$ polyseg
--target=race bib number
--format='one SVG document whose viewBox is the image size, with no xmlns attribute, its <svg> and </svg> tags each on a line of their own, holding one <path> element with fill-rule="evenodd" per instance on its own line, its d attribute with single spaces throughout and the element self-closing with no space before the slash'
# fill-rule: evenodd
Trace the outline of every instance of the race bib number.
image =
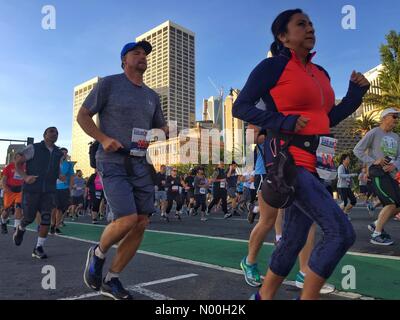
<svg viewBox="0 0 400 320">
<path fill-rule="evenodd" d="M 95 197 L 98 199 L 101 199 L 102 192 L 100 191 L 96 191 L 95 193 Z"/>
<path fill-rule="evenodd" d="M 206 188 L 200 188 L 200 194 L 206 194 L 206 190 L 207 192 Z"/>
<path fill-rule="evenodd" d="M 18 180 L 23 180 L 22 176 L 20 176 L 15 170 L 13 177 L 13 179 Z"/>
<path fill-rule="evenodd" d="M 226 184 L 225 182 L 220 182 L 220 188 L 225 188 Z"/>
<path fill-rule="evenodd" d="M 328 180 L 335 180 L 337 176 L 337 169 L 334 163 L 334 159 L 337 143 L 337 139 L 329 137 L 320 137 L 320 140 L 318 148 L 316 152 L 317 162 L 316 168 L 318 174 L 321 179 Z"/>
<path fill-rule="evenodd" d="M 133 156 L 142 157 L 146 156 L 147 149 L 149 145 L 149 140 L 148 142 L 147 137 L 148 131 L 144 129 L 134 128 L 132 131 L 131 147 L 130 154 Z"/>
<path fill-rule="evenodd" d="M 171 190 L 174 192 L 180 191 L 179 190 L 179 186 L 172 186 Z"/>
<path fill-rule="evenodd" d="M 83 188 L 78 186 L 77 188 L 76 186 L 76 190 L 80 191 L 84 189 Z"/>
</svg>

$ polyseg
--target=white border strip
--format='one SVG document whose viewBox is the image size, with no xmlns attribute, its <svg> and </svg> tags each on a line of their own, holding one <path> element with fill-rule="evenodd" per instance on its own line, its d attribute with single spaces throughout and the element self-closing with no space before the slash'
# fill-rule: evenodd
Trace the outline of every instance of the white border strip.
<svg viewBox="0 0 400 320">
<path fill-rule="evenodd" d="M 153 230 L 147 229 L 146 232 L 155 233 L 166 234 L 186 236 L 191 237 L 211 239 L 231 241 L 235 242 L 248 243 L 248 240 L 230 238 L 211 236 L 202 235 L 185 233 L 166 231 Z M 349 251 L 345 254 L 347 255 L 360 256 L 364 257 L 368 257 L 382 259 L 396 260 L 400 261 L 400 256 L 392 256 L 380 254 L 372 254 L 359 252 Z M 68 224 L 74 224 L 90 226 L 99 227 L 105 228 L 105 225 L 95 225 L 86 223 L 68 222 Z M 271 246 L 275 246 L 275 244 L 270 242 L 263 242 L 264 245 Z"/>
</svg>

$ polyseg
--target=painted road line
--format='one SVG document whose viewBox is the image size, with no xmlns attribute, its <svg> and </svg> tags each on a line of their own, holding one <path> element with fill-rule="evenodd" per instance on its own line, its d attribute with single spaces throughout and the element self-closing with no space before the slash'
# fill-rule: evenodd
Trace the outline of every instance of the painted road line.
<svg viewBox="0 0 400 320">
<path fill-rule="evenodd" d="M 156 284 L 160 284 L 173 281 L 181 280 L 198 276 L 198 274 L 191 273 L 189 274 L 183 275 L 169 278 L 157 280 L 145 283 L 139 284 L 141 285 L 135 285 L 138 286 L 144 287 L 146 286 L 150 286 Z"/>
<path fill-rule="evenodd" d="M 223 237 L 211 236 L 196 234 L 184 233 L 167 231 L 153 230 L 148 229 L 146 232 L 153 233 L 167 234 L 174 235 L 191 237 L 198 238 L 202 238 L 219 240 L 223 240 L 235 242 L 247 243 L 249 240 L 231 238 Z M 368 257 L 383 259 L 396 260 L 400 260 L 400 256 L 392 256 L 381 254 L 372 254 L 359 252 L 349 251 L 345 255 L 351 255 L 355 256 Z M 75 224 L 88 226 L 95 227 L 100 227 L 104 228 L 104 225 L 94 225 L 87 223 L 68 222 L 71 224 Z M 271 246 L 275 246 L 275 244 L 270 242 L 263 242 L 263 245 Z"/>
<path fill-rule="evenodd" d="M 143 288 L 139 286 L 134 286 L 132 287 L 128 287 L 129 291 L 132 291 L 148 297 L 154 300 L 176 300 L 172 298 L 156 292 Z"/>
<path fill-rule="evenodd" d="M 207 268 L 215 270 L 227 272 L 240 275 L 244 275 L 241 270 L 228 267 L 224 267 L 207 263 L 171 256 L 140 250 L 138 250 L 137 253 L 150 256 L 173 261 Z M 359 294 L 355 294 L 346 292 L 335 291 L 335 294 L 347 298 L 356 299 L 360 299 L 364 298 L 367 299 L 370 297 L 365 297 Z M 79 241 L 92 244 L 97 244 L 96 241 L 87 240 L 69 236 L 62 235 L 58 235 L 58 237 L 73 240 Z M 93 297 L 101 294 L 97 292 L 98 293 L 93 293 L 85 294 L 81 296 L 77 297 L 73 297 L 69 300 L 85 299 L 83 298 Z M 282 283 L 285 285 L 292 286 L 296 287 L 295 282 L 293 281 L 286 280 Z M 35 232 L 34 230 L 27 229 L 28 231 Z M 114 244 L 113 248 L 118 248 Z M 265 277 L 261 277 L 262 279 Z"/>
<path fill-rule="evenodd" d="M 150 290 L 144 289 L 143 287 L 175 281 L 181 280 L 198 276 L 198 274 L 191 273 L 184 275 L 161 279 L 149 282 L 139 284 L 127 287 L 128 290 L 136 292 L 149 297 L 155 300 L 175 300 L 169 297 Z M 57 300 L 77 300 L 89 298 L 101 295 L 101 292 L 92 292 L 94 293 L 82 294 L 84 295 L 63 298 Z"/>
</svg>

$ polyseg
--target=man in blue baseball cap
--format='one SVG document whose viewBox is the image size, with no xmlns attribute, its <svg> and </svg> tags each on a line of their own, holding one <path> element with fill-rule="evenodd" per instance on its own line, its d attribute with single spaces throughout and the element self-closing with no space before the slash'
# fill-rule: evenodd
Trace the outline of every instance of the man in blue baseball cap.
<svg viewBox="0 0 400 320">
<path fill-rule="evenodd" d="M 124 68 L 124 59 L 127 53 L 131 51 L 135 50 L 138 48 L 142 48 L 144 51 L 146 55 L 146 56 L 150 54 L 152 50 L 152 47 L 150 43 L 146 41 L 142 40 L 143 41 L 127 43 L 122 49 L 121 52 L 121 62 L 122 60 L 121 66 L 123 70 Z"/>
<path fill-rule="evenodd" d="M 90 248 L 87 255 L 84 277 L 85 284 L 93 290 L 100 291 L 103 295 L 119 300 L 128 300 L 132 299 L 130 292 L 124 288 L 119 279 L 120 274 L 135 255 L 141 243 L 151 214 L 155 212 L 154 203 L 154 194 L 153 167 L 146 160 L 150 129 L 161 129 L 167 132 L 168 128 L 161 109 L 160 99 L 157 93 L 146 85 L 143 80 L 144 74 L 147 69 L 147 56 L 152 50 L 151 44 L 145 41 L 126 43 L 121 52 L 121 57 L 123 73 L 109 76 L 100 79 L 83 103 L 77 117 L 77 121 L 85 132 L 100 143 L 96 155 L 96 166 L 103 188 L 109 211 L 113 214 L 113 221 L 105 228 L 98 244 Z M 103 274 L 103 266 L 107 254 L 114 244 L 118 244 L 118 250 L 114 256 L 107 272 Z M 96 113 L 100 117 L 97 125 L 92 118 Z"/>
</svg>

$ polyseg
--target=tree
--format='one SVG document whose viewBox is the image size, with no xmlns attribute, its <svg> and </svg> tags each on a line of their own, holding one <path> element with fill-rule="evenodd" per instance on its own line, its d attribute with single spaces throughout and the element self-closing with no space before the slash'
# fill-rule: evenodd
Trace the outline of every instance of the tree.
<svg viewBox="0 0 400 320">
<path fill-rule="evenodd" d="M 400 34 L 393 30 L 392 29 L 386 37 L 387 44 L 381 45 L 380 50 L 381 60 L 383 67 L 378 76 L 378 85 L 371 87 L 378 89 L 381 93 L 380 95 L 369 92 L 364 99 L 364 103 L 373 105 L 380 110 L 390 107 L 399 108 L 400 106 Z"/>
<path fill-rule="evenodd" d="M 370 113 L 362 115 L 360 119 L 354 120 L 354 125 L 352 126 L 351 133 L 353 137 L 360 136 L 361 138 L 369 131 L 375 127 L 376 127 L 380 124 L 375 120 L 375 114 L 379 111 L 374 111 Z"/>
</svg>

